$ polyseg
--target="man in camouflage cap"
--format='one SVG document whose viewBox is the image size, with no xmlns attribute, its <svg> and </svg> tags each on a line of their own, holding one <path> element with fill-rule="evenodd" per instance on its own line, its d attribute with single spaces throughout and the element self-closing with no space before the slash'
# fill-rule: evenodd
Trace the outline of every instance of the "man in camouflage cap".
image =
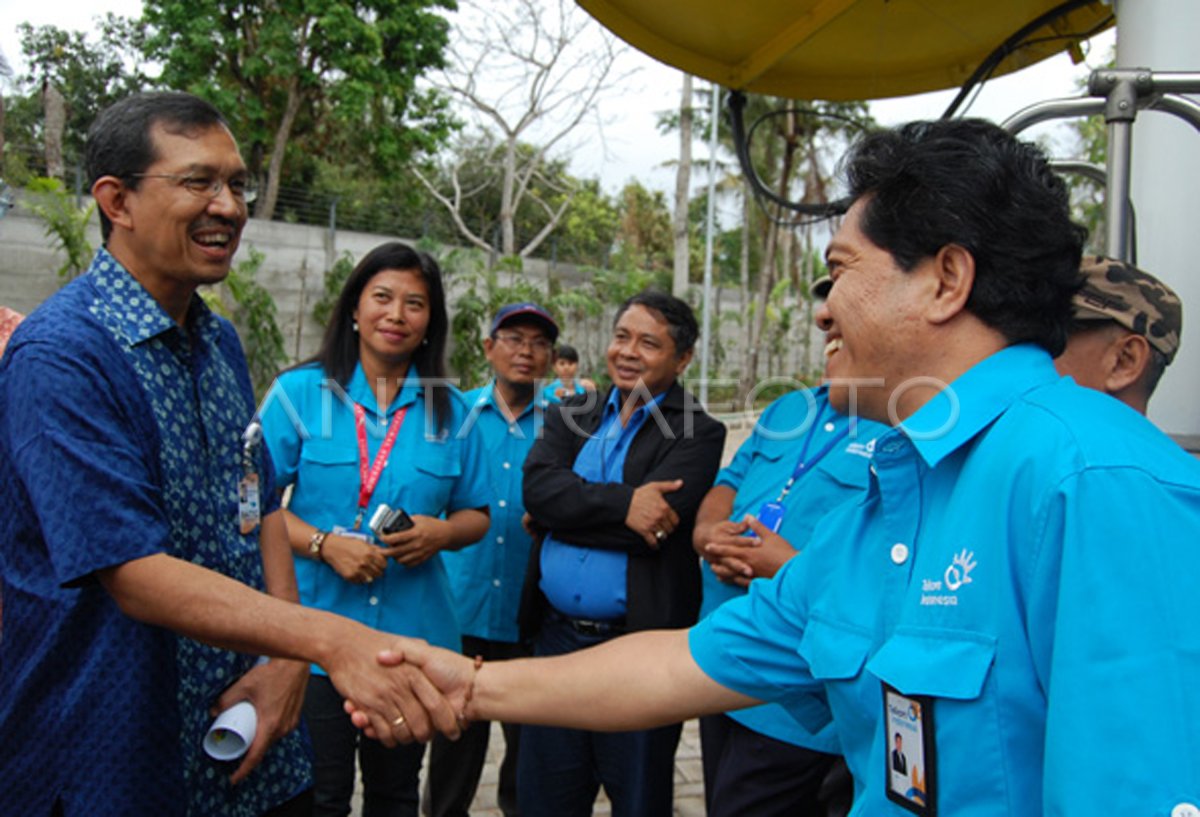
<svg viewBox="0 0 1200 817">
<path fill-rule="evenodd" d="M 1112 395 L 1144 415 L 1149 399 L 1166 367 L 1173 359 L 1179 347 L 1182 322 L 1182 307 L 1179 298 L 1166 284 L 1127 263 L 1099 256 L 1083 257 L 1081 269 L 1086 281 L 1074 298 L 1075 320 L 1066 349 L 1055 361 L 1060 374 L 1072 376 L 1079 384 Z"/>
</svg>

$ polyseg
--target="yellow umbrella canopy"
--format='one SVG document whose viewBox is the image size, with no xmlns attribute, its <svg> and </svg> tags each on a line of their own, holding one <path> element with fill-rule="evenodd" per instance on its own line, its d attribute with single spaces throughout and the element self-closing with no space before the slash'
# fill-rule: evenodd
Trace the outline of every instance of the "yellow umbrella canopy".
<svg viewBox="0 0 1200 817">
<path fill-rule="evenodd" d="M 1062 5 L 1069 12 L 1029 33 L 1025 44 L 999 63 L 992 76 L 1018 70 L 1068 48 L 1114 23 L 1111 5 L 1095 0 L 847 0 L 577 0 L 578 4 L 618 36 L 645 53 L 679 69 L 736 90 L 801 99 L 854 100 L 906 95 L 961 85 L 994 50 L 1022 28 Z"/>
</svg>

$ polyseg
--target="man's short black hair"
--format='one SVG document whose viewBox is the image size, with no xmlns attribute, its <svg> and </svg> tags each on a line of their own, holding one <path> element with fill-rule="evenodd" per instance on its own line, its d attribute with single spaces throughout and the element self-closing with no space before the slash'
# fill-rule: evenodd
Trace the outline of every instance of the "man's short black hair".
<svg viewBox="0 0 1200 817">
<path fill-rule="evenodd" d="M 579 355 L 577 351 L 573 346 L 566 344 L 560 344 L 556 347 L 555 354 L 555 358 L 575 363 L 579 363 Z"/>
<path fill-rule="evenodd" d="M 1002 333 L 1010 343 L 1034 342 L 1056 356 L 1064 349 L 1072 315 L 1071 297 L 1082 284 L 1079 265 L 1086 230 L 1070 220 L 1067 186 L 1053 171 L 1040 149 L 983 120 L 918 121 L 866 136 L 853 147 L 845 165 L 852 198 L 865 200 L 861 229 L 872 242 L 889 252 L 902 269 L 909 270 L 947 245 L 960 245 L 973 255 L 977 273 L 966 308 L 986 324 Z"/>
<path fill-rule="evenodd" d="M 680 357 L 692 350 L 699 336 L 699 327 L 692 309 L 686 302 L 667 293 L 653 289 L 648 289 L 627 299 L 619 308 L 614 319 L 614 326 L 631 306 L 639 305 L 656 312 L 666 321 L 669 327 L 669 333 L 675 345 L 676 357 Z"/>
<path fill-rule="evenodd" d="M 144 172 L 157 158 L 151 135 L 152 128 L 159 123 L 171 133 L 191 134 L 216 126 L 228 127 L 226 120 L 213 105 L 193 95 L 180 92 L 154 92 L 136 94 L 123 99 L 102 110 L 90 127 L 87 135 L 86 166 L 89 189 L 100 177 L 111 176 L 121 179 L 130 189 L 138 186 L 137 174 Z M 100 211 L 102 237 L 106 242 L 112 230 L 111 221 Z"/>
</svg>

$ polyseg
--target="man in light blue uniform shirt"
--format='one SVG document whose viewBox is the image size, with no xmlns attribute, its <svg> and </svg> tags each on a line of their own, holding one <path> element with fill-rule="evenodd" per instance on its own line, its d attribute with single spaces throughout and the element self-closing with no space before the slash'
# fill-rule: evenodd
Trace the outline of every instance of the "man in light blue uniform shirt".
<svg viewBox="0 0 1200 817">
<path fill-rule="evenodd" d="M 540 432 L 547 400 L 536 387 L 548 370 L 559 328 L 550 313 L 535 303 L 509 303 L 496 313 L 483 349 L 495 375 L 490 384 L 465 394 L 466 403 L 472 407 L 466 423 L 474 424 L 485 448 L 491 491 L 489 532 L 479 544 L 444 555 L 462 630 L 464 654 L 492 660 L 528 655 L 519 637 L 517 615 L 532 542 L 523 526 L 522 465 Z M 425 813 L 438 817 L 467 817 L 486 757 L 491 724 L 478 721 L 455 742 L 440 736 L 432 743 Z M 497 793 L 498 804 L 505 817 L 519 815 L 516 793 L 516 769 L 520 729 L 515 724 L 502 724 L 505 746 Z"/>
<path fill-rule="evenodd" d="M 1200 716 L 1200 629 L 1188 581 L 1200 573 L 1200 465 L 1132 408 L 1056 374 L 1052 359 L 1066 344 L 1084 233 L 1069 220 L 1068 192 L 1038 149 L 981 120 L 919 122 L 863 136 L 846 161 L 852 205 L 826 253 L 833 286 L 816 319 L 825 333 L 831 404 L 895 426 L 877 440 L 866 492 L 822 519 L 803 553 L 689 630 L 638 633 L 565 659 L 499 663 L 476 669 L 458 654 L 409 654 L 442 689 L 463 700 L 465 717 L 504 717 L 590 728 L 630 728 L 767 701 L 782 703 L 811 730 L 832 719 L 855 782 L 854 816 L 951 814 L 955 817 L 1137 815 L 1180 817 L 1200 813 L 1200 754 L 1193 745 Z M 904 773 L 890 762 L 897 733 L 905 754 Z"/>
<path fill-rule="evenodd" d="M 729 600 L 744 595 L 753 579 L 771 579 L 783 564 L 806 545 L 816 524 L 829 510 L 865 490 L 874 438 L 887 429 L 882 424 L 836 412 L 829 404 L 827 387 L 799 390 L 779 398 L 768 406 L 728 467 L 723 469 L 699 509 L 693 539 L 697 552 L 704 560 L 702 618 Z M 840 774 L 823 784 L 841 751 L 832 723 L 814 733 L 807 730 L 778 705 L 771 704 L 700 719 L 707 813 L 712 817 L 753 814 L 758 817 L 818 813 L 824 802 L 848 804 L 850 783 L 842 765 Z"/>
</svg>

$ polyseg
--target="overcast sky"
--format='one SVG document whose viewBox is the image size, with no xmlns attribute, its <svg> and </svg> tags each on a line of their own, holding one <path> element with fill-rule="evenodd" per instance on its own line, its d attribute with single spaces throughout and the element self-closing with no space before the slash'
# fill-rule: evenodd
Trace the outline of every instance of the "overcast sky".
<svg viewBox="0 0 1200 817">
<path fill-rule="evenodd" d="M 573 150 L 570 160 L 572 172 L 581 177 L 600 177 L 605 190 L 613 194 L 632 178 L 649 187 L 666 191 L 674 189 L 674 170 L 663 166 L 678 155 L 677 135 L 660 135 L 655 124 L 658 115 L 679 105 L 681 73 L 629 48 L 624 58 L 628 68 L 639 68 L 618 94 L 605 101 L 602 112 L 604 149 Z M 970 114 L 999 121 L 1037 100 L 1078 94 L 1077 82 L 1093 68 L 1107 60 L 1115 37 L 1111 30 L 1093 41 L 1087 63 L 1075 66 L 1064 53 L 1015 74 L 989 81 L 970 109 Z M 91 29 L 93 17 L 109 11 L 126 16 L 139 16 L 141 0 L 39 0 L 34 4 L 23 0 L 0 0 L 0 48 L 10 63 L 21 71 L 17 24 L 25 20 L 36 25 L 51 24 L 70 30 Z M 871 103 L 872 111 L 879 121 L 888 124 L 919 118 L 939 117 L 956 92 L 952 90 Z M 695 159 L 705 159 L 707 137 L 694 150 Z M 588 144 L 599 144 L 599 134 L 581 135 Z M 693 177 L 696 184 L 704 183 L 702 172 Z M 1055 141 L 1066 142 L 1061 135 Z"/>
</svg>

